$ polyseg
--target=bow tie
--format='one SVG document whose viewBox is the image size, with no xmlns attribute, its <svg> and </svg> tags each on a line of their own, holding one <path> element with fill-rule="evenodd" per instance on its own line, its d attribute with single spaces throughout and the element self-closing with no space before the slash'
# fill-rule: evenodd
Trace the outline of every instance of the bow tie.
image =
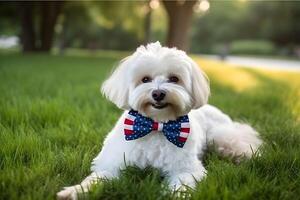
<svg viewBox="0 0 300 200">
<path fill-rule="evenodd" d="M 190 131 L 189 119 L 187 115 L 181 116 L 175 120 L 171 120 L 165 123 L 155 122 L 150 118 L 143 116 L 136 111 L 130 110 L 127 115 L 124 121 L 124 132 L 126 140 L 134 140 L 145 136 L 153 131 L 162 131 L 167 140 L 174 144 L 178 147 L 182 148 L 186 141 Z"/>
</svg>

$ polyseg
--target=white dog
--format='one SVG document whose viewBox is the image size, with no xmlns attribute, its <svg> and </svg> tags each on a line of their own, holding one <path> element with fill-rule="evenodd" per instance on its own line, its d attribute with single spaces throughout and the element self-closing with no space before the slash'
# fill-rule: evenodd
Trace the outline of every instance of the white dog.
<svg viewBox="0 0 300 200">
<path fill-rule="evenodd" d="M 234 122 L 225 114 L 213 106 L 206 105 L 210 92 L 208 81 L 204 73 L 191 58 L 187 56 L 185 52 L 172 48 L 162 47 L 158 41 L 145 46 L 140 46 L 134 54 L 124 59 L 108 79 L 104 83 L 102 87 L 103 94 L 120 108 L 125 110 L 115 126 L 105 139 L 102 150 L 92 163 L 92 174 L 83 180 L 81 184 L 65 188 L 56 195 L 60 199 L 76 199 L 79 192 L 86 192 L 94 182 L 102 178 L 110 179 L 119 176 L 120 170 L 129 165 L 135 165 L 141 168 L 148 166 L 159 168 L 168 175 L 167 179 L 171 189 L 179 189 L 183 186 L 195 187 L 196 181 L 202 180 L 207 173 L 200 159 L 207 145 L 213 143 L 221 154 L 226 156 L 250 158 L 262 143 L 256 131 L 248 125 Z"/>
</svg>

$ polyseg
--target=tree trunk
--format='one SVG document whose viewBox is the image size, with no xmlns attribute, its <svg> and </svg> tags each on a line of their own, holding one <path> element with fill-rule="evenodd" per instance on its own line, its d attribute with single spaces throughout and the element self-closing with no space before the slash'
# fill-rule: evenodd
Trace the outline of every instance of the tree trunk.
<svg viewBox="0 0 300 200">
<path fill-rule="evenodd" d="M 66 13 L 62 23 L 62 29 L 59 36 L 58 37 L 58 42 L 59 54 L 63 55 L 67 44 L 66 41 L 66 37 L 68 28 L 68 24 L 69 18 L 67 14 Z"/>
<path fill-rule="evenodd" d="M 34 7 L 34 3 L 32 2 L 20 2 L 18 5 L 18 9 L 20 13 L 21 23 L 21 41 L 23 48 L 23 52 L 31 52 L 36 50 L 36 40 L 34 26 L 33 17 Z"/>
<path fill-rule="evenodd" d="M 63 3 L 59 1 L 48 1 L 44 2 L 41 2 L 41 16 L 40 33 L 41 45 L 39 50 L 42 51 L 50 51 L 53 42 L 54 32 L 56 22 L 61 10 Z"/>
<path fill-rule="evenodd" d="M 151 40 L 151 20 L 152 10 L 149 5 L 148 3 L 147 9 L 148 9 L 145 17 L 144 26 L 144 42 L 143 42 L 145 45 L 149 43 Z"/>
<path fill-rule="evenodd" d="M 168 16 L 168 29 L 166 45 L 169 47 L 176 47 L 179 49 L 183 50 L 187 50 L 188 48 L 188 33 L 193 14 L 193 6 L 195 5 L 196 1 L 197 0 L 183 1 L 174 1 L 162 0 L 163 4 L 167 12 Z"/>
</svg>

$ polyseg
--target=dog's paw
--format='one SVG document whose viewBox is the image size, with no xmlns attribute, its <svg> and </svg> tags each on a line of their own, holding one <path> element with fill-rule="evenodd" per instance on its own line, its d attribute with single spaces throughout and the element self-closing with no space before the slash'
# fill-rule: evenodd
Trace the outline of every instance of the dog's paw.
<svg viewBox="0 0 300 200">
<path fill-rule="evenodd" d="M 57 200 L 77 200 L 77 193 L 74 187 L 63 187 L 65 188 L 61 191 L 57 193 Z"/>
<path fill-rule="evenodd" d="M 176 198 L 183 199 L 187 199 L 191 198 L 191 192 L 190 187 L 183 185 L 177 185 L 177 189 L 174 190 L 174 194 Z"/>
</svg>

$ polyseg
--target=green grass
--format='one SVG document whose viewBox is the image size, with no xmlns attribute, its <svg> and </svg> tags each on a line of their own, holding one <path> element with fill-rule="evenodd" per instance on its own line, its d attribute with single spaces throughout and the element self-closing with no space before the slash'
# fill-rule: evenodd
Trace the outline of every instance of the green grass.
<svg viewBox="0 0 300 200">
<path fill-rule="evenodd" d="M 94 156 L 100 151 L 104 137 L 114 124 L 121 111 L 102 97 L 99 92 L 100 84 L 111 70 L 112 67 L 124 54 L 102 52 L 94 55 L 75 53 L 71 53 L 64 56 L 52 56 L 41 54 L 23 55 L 15 53 L 8 53 L 0 52 L 0 199 L 53 199 L 61 187 L 79 183 L 86 176 L 90 173 L 90 163 Z M 230 160 L 221 158 L 214 152 L 208 152 L 203 160 L 208 171 L 208 177 L 200 182 L 195 191 L 188 191 L 193 199 L 300 199 L 300 108 L 299 104 L 300 88 L 300 74 L 272 72 L 233 68 L 204 60 L 199 60 L 211 78 L 212 94 L 210 102 L 223 110 L 236 120 L 249 122 L 260 132 L 265 143 L 261 157 L 256 157 L 237 165 Z M 95 199 L 173 199 L 177 196 L 166 189 L 163 175 L 158 170 L 149 168 L 142 170 L 134 167 L 130 167 L 122 173 L 120 179 L 105 182 L 95 187 L 88 198 Z M 240 76 L 247 77 L 240 80 Z"/>
</svg>

